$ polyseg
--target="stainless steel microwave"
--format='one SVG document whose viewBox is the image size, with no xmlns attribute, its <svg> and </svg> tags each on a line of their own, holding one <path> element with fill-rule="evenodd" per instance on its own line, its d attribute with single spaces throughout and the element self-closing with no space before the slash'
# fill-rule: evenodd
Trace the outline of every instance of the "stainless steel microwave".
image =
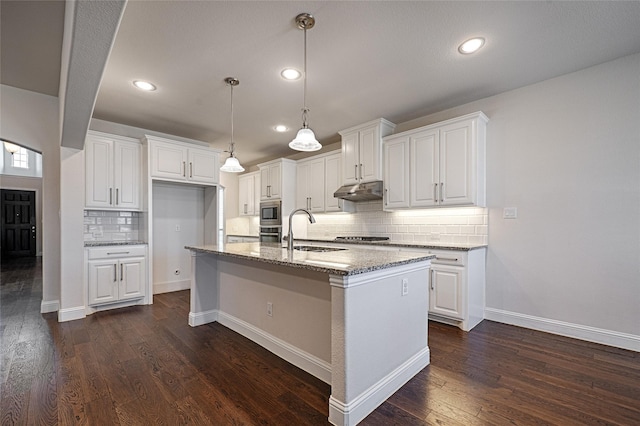
<svg viewBox="0 0 640 426">
<path fill-rule="evenodd" d="M 282 226 L 282 204 L 280 200 L 276 201 L 260 202 L 260 226 Z"/>
</svg>

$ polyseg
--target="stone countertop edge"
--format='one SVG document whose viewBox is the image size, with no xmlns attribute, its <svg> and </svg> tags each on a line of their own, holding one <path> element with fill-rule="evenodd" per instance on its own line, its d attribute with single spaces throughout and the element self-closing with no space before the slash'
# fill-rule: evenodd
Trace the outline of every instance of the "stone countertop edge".
<svg viewBox="0 0 640 426">
<path fill-rule="evenodd" d="M 346 240 L 324 239 L 295 238 L 295 241 L 320 242 L 321 243 L 347 244 L 362 245 L 368 245 L 411 248 L 442 250 L 465 251 L 470 251 L 476 249 L 485 248 L 489 246 L 485 244 L 444 244 L 440 245 L 432 244 L 401 243 L 385 241 L 368 241 Z M 286 237 L 282 239 L 286 242 Z"/>
<path fill-rule="evenodd" d="M 137 245 L 147 245 L 147 242 L 137 241 L 108 241 L 110 242 L 104 241 L 84 241 L 84 247 L 93 247 L 114 246 Z"/>
<path fill-rule="evenodd" d="M 259 235 L 241 234 L 226 234 L 227 237 L 235 237 L 252 238 L 259 238 Z"/>
<path fill-rule="evenodd" d="M 235 243 L 221 249 L 217 246 L 187 246 L 183 248 L 196 252 L 214 254 L 229 257 L 309 270 L 336 275 L 345 276 L 357 275 L 378 270 L 434 259 L 434 254 L 400 253 L 395 257 L 383 252 L 364 248 L 350 249 L 348 254 L 359 256 L 350 264 L 344 264 L 344 268 L 333 268 L 308 262 L 331 263 L 341 263 L 340 255 L 344 252 L 338 252 L 338 257 L 333 257 L 337 252 L 320 253 L 299 252 L 295 251 L 294 254 L 310 256 L 316 259 L 287 259 L 288 251 L 279 245 L 268 243 Z M 255 255 L 256 249 L 260 251 L 259 255 Z M 230 247 L 234 248 L 230 252 Z"/>
</svg>

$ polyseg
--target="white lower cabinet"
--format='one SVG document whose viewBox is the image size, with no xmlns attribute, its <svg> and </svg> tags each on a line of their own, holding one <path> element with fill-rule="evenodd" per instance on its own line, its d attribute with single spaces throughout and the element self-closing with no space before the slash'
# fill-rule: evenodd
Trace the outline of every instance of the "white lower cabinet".
<svg viewBox="0 0 640 426">
<path fill-rule="evenodd" d="M 437 264 L 433 264 L 430 273 L 430 295 L 429 312 L 433 314 L 440 315 L 456 319 L 464 320 L 462 289 L 463 291 L 464 267 L 459 267 Z"/>
<path fill-rule="evenodd" d="M 86 249 L 87 280 L 88 292 L 88 302 L 89 306 L 95 306 L 143 298 L 146 293 L 147 280 L 146 263 L 146 246 L 112 246 Z"/>
</svg>

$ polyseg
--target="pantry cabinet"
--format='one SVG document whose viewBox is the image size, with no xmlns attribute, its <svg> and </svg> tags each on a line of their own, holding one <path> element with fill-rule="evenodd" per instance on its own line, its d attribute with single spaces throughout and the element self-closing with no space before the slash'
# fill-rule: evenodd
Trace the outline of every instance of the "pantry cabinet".
<svg viewBox="0 0 640 426">
<path fill-rule="evenodd" d="M 146 259 L 146 246 L 139 245 L 135 246 L 112 246 L 86 249 L 86 258 L 88 298 L 88 306 L 94 306 L 140 299 L 144 298 L 147 284 Z"/>
<path fill-rule="evenodd" d="M 396 125 L 382 118 L 381 118 L 367 123 L 344 130 L 339 132 L 342 138 L 343 183 L 344 184 L 355 184 L 361 182 L 370 182 L 382 179 L 382 138 L 392 133 Z"/>
<path fill-rule="evenodd" d="M 145 137 L 149 147 L 150 163 L 150 174 L 153 179 L 208 185 L 216 185 L 219 181 L 219 151 L 209 148 L 192 146 L 185 143 L 147 135 Z"/>
<path fill-rule="evenodd" d="M 454 119 L 390 136 L 384 139 L 385 151 L 389 155 L 385 160 L 384 182 L 385 188 L 385 210 L 391 210 L 402 208 L 418 208 L 442 206 L 485 206 L 486 180 L 485 176 L 486 124 L 488 120 L 484 113 L 478 112 Z"/>
<path fill-rule="evenodd" d="M 251 216 L 258 215 L 260 198 L 260 172 L 253 172 L 245 174 L 239 176 L 239 216 Z"/>
<path fill-rule="evenodd" d="M 139 210 L 141 206 L 141 184 L 142 178 L 141 169 L 141 144 L 134 139 L 93 131 L 89 131 L 85 142 L 85 207 L 89 209 L 96 209 Z"/>
</svg>

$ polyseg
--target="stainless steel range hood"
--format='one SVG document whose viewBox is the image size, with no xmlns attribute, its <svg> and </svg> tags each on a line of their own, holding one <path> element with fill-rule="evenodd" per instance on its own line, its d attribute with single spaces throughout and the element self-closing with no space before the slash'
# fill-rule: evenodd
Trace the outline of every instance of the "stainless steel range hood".
<svg viewBox="0 0 640 426">
<path fill-rule="evenodd" d="M 374 182 L 354 184 L 355 185 L 345 185 L 341 187 L 334 193 L 334 197 L 355 202 L 364 201 L 379 200 L 383 198 L 383 181 L 374 181 Z"/>
</svg>

